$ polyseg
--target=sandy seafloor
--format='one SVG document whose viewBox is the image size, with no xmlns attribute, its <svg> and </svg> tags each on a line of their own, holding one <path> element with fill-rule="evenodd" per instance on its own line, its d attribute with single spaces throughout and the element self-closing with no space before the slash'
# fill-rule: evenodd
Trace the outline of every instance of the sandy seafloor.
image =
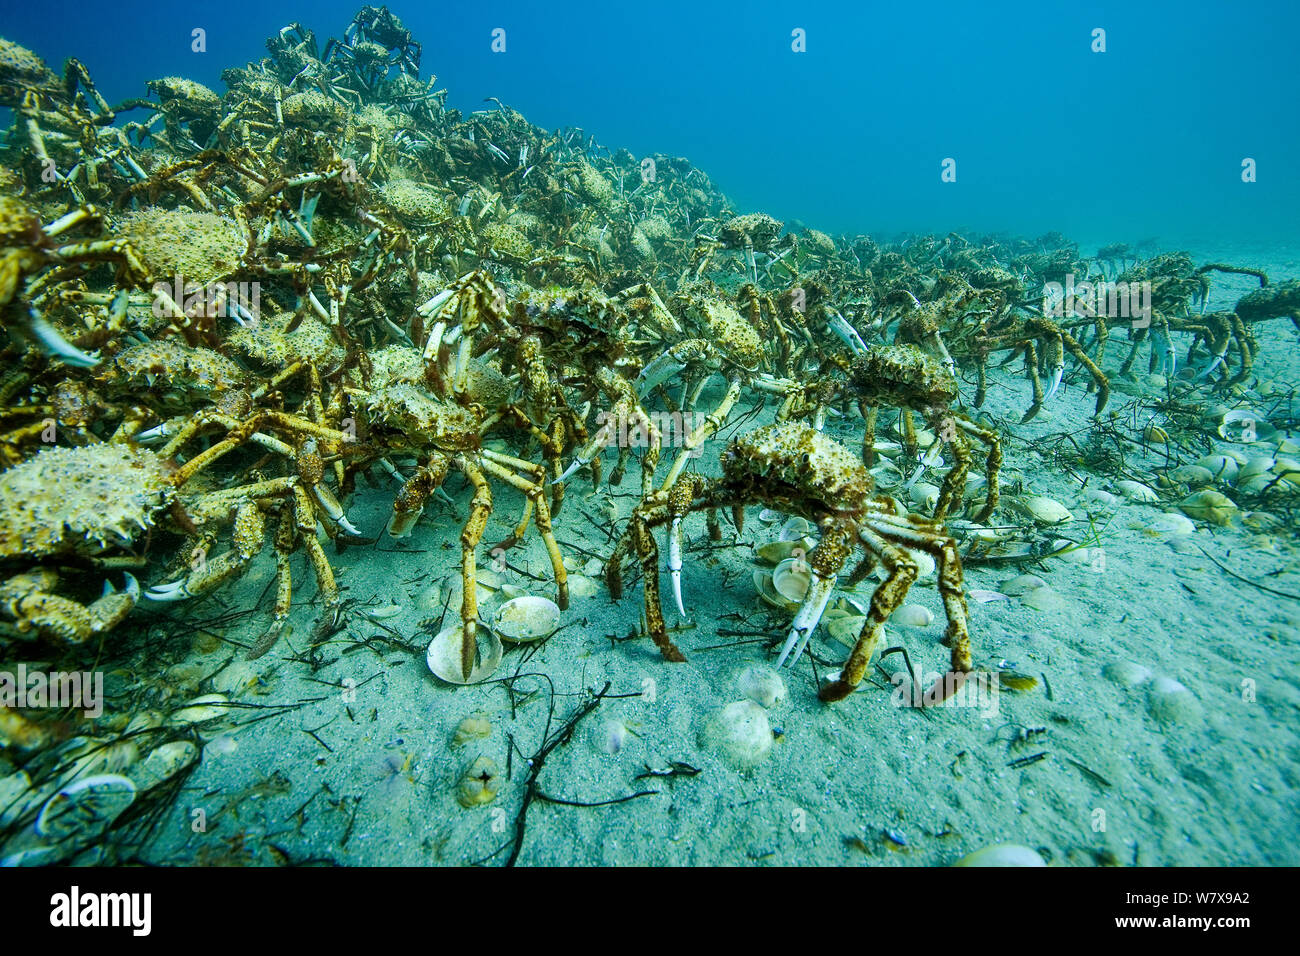
<svg viewBox="0 0 1300 956">
<path fill-rule="evenodd" d="M 1052 865 L 1296 865 L 1298 829 L 1300 604 L 1226 576 L 1196 545 L 1243 575 L 1276 589 L 1300 594 L 1300 555 L 1294 534 L 1205 527 L 1180 541 L 1146 527 L 1162 506 L 1123 503 L 1114 513 L 1084 503 L 1075 480 L 1030 454 L 1023 441 L 1085 429 L 1094 401 L 1077 372 L 1031 424 L 1017 424 L 1029 401 L 1029 384 L 1011 368 L 995 372 L 985 410 L 1008 424 L 1006 479 L 1066 503 L 1077 519 L 1048 535 L 1086 540 L 1089 506 L 1103 531 L 1104 569 L 1057 559 L 1021 569 L 1042 575 L 1061 598 L 1055 610 L 970 602 L 970 626 L 976 663 L 1040 676 L 1030 692 L 999 694 L 997 710 L 897 708 L 881 675 L 844 703 L 821 705 L 809 657 L 784 672 L 789 694 L 769 715 L 779 734 L 769 758 L 746 774 L 732 770 L 698 740 L 707 717 L 739 696 L 734 677 L 747 664 L 771 660 L 786 620 L 755 600 L 750 546 L 711 550 L 702 516 L 691 517 L 684 587 L 693 626 L 673 633 L 690 662 L 666 665 L 648 637 L 629 638 L 643 613 L 639 574 L 629 565 L 625 597 L 613 604 L 594 570 L 595 594 L 574 599 L 559 633 L 534 651 L 508 650 L 496 676 L 543 674 L 506 683 L 452 688 L 430 675 L 423 653 L 439 614 L 417 606 L 429 583 L 458 578 L 458 536 L 470 493 L 457 475 L 446 486 L 456 505 L 432 504 L 412 539 L 330 554 L 347 599 L 403 608 L 380 629 L 358 612 L 321 652 L 318 670 L 288 657 L 306 647 L 316 587 L 303 555 L 295 556 L 293 629 L 269 655 L 249 664 L 229 641 L 247 645 L 269 621 L 273 564 L 269 546 L 242 581 L 195 606 L 152 606 L 132 619 L 159 633 L 146 614 L 172 615 L 171 642 L 153 641 L 139 672 L 109 678 L 122 691 L 144 678 L 175 703 L 218 687 L 242 705 L 200 731 L 209 741 L 201 762 L 139 856 L 154 863 L 332 861 L 341 864 L 498 864 L 507 859 L 531 754 L 592 692 L 610 683 L 608 698 L 545 761 L 537 789 L 559 800 L 596 804 L 651 789 L 659 793 L 601 807 L 532 803 L 518 863 L 542 865 L 945 865 L 980 847 L 1009 841 L 1034 847 Z M 570 483 L 557 535 L 579 567 L 609 553 L 607 500 L 582 476 Z M 935 623 L 924 630 L 889 625 L 889 643 L 904 643 L 921 671 L 943 669 L 942 615 L 932 577 L 914 587 L 910 600 L 935 610 Z M 1187 685 L 1198 705 L 1158 720 L 1148 684 L 1130 688 L 1102 674 L 1112 662 L 1133 662 Z M 1259 378 L 1300 383 L 1300 336 L 1284 319 L 1260 328 Z M 1265 246 L 1163 245 L 1191 250 L 1195 259 L 1264 267 L 1275 281 L 1300 275 L 1300 257 Z M 511 771 L 492 804 L 467 810 L 456 801 L 457 779 L 479 753 Z M 383 530 L 396 484 L 377 473 L 347 505 L 350 518 L 369 535 Z M 519 496 L 495 483 L 496 508 L 483 541 L 504 538 L 519 515 Z M 1153 414 L 1130 408 L 1138 396 L 1159 397 L 1154 388 L 1117 383 L 1108 409 L 1140 424 Z M 459 721 L 480 710 L 494 725 L 489 738 L 456 750 L 450 744 Z M 550 568 L 532 532 L 526 546 L 509 553 L 510 564 L 545 579 Z M 1228 308 L 1254 280 L 1216 274 L 1211 308 Z M 966 588 L 997 589 L 1017 568 L 972 566 L 966 571 Z M 825 672 L 847 652 L 821 627 L 811 645 Z M 759 544 L 776 536 L 751 507 L 740 544 Z M 260 602 L 259 610 L 228 627 L 184 628 Z M 635 464 L 613 498 L 626 516 L 640 481 Z M 675 760 L 702 770 L 696 776 L 636 779 Z M 616 755 L 601 747 L 607 720 L 632 731 Z M 856 448 L 862 421 L 831 421 L 828 430 Z M 551 585 L 507 571 L 502 579 L 553 598 Z M 1112 338 L 1106 365 L 1113 376 L 1127 349 L 1121 332 Z M 704 473 L 716 472 L 719 439 L 695 463 Z M 1137 473 L 1162 459 L 1133 449 L 1129 463 Z M 682 623 L 671 608 L 666 571 L 662 577 L 669 625 Z M 718 630 L 761 631 L 767 638 L 719 636 Z M 193 832 L 196 808 L 207 816 L 206 832 Z M 356 682 L 355 702 L 344 700 L 346 679 Z M 1145 379 L 1145 349 L 1134 370 Z M 653 681 L 654 701 L 639 696 Z"/>
</svg>

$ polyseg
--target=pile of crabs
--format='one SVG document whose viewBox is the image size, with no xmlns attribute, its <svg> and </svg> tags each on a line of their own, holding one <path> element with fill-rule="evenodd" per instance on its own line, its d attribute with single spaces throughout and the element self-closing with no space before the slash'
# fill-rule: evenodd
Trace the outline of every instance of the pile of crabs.
<svg viewBox="0 0 1300 956">
<path fill-rule="evenodd" d="M 781 664 L 799 658 L 852 556 L 852 583 L 882 571 L 848 662 L 821 687 L 823 700 L 842 699 L 862 681 L 887 619 L 918 575 L 918 553 L 936 562 L 954 676 L 972 672 L 959 539 L 995 520 L 1005 437 L 1000 423 L 981 412 L 990 360 L 1023 362 L 1030 421 L 1071 376 L 1086 382 L 1101 416 L 1111 393 L 1103 355 L 1113 331 L 1129 338 L 1122 376 L 1147 345 L 1151 370 L 1176 368 L 1176 334 L 1203 388 L 1228 388 L 1251 373 L 1259 322 L 1287 316 L 1300 328 L 1300 285 L 1174 253 L 1147 258 L 1119 245 L 1089 259 L 1055 233 L 1032 241 L 950 235 L 888 243 L 792 230 L 761 212 L 737 216 L 704 174 L 682 159 L 608 151 L 579 129 L 544 132 L 501 103 L 468 115 L 446 108 L 433 80 L 420 80 L 420 46 L 386 8 L 365 7 L 343 35 L 322 45 L 298 23 L 269 39 L 266 59 L 224 73 L 225 94 L 174 76 L 148 83 L 147 96 L 110 106 L 75 59 L 59 75 L 20 45 L 0 39 L 0 104 L 14 111 L 0 169 L 0 647 L 38 641 L 92 650 L 143 601 L 180 601 L 214 593 L 245 572 L 270 541 L 279 578 L 272 611 L 250 657 L 274 647 L 293 606 L 291 559 L 305 553 L 320 593 L 315 641 L 329 640 L 344 610 L 326 545 L 411 536 L 430 497 L 451 491 L 469 496 L 461 538 L 463 674 L 474 668 L 479 617 L 474 576 L 494 498 L 505 487 L 521 494 L 524 508 L 507 548 L 535 532 L 546 545 L 559 607 L 568 604 L 564 556 L 555 532 L 569 482 L 621 483 L 630 464 L 640 472 L 640 502 L 614 531 L 605 580 L 617 600 L 627 559 L 640 562 L 647 632 L 670 662 L 683 660 L 660 610 L 658 533 L 665 539 L 672 590 L 680 611 L 684 521 L 701 511 L 715 540 L 726 510 L 739 530 L 746 506 L 762 506 L 805 518 L 819 529 L 808 590 L 780 649 Z M 1151 284 L 1149 324 L 1097 313 L 1052 315 L 1041 290 L 1072 277 Z M 906 487 L 943 461 L 941 485 L 918 513 L 885 488 L 877 427 L 894 426 Z M 385 530 L 357 528 L 347 510 L 361 475 L 392 487 L 392 515 Z M 1230 311 L 1206 312 L 1211 274 L 1244 271 L 1260 283 Z M 745 406 L 768 406 L 767 424 L 727 439 Z M 687 467 L 713 438 L 721 449 L 716 478 Z M 601 455 L 629 422 L 643 440 L 623 444 L 608 476 Z M 825 424 L 860 419 L 860 448 L 828 436 Z M 682 436 L 662 435 L 663 409 L 696 424 Z"/>
</svg>

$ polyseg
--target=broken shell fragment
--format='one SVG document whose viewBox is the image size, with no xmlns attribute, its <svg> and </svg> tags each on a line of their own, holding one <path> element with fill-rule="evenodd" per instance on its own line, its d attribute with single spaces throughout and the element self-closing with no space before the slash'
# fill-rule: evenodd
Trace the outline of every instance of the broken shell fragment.
<svg viewBox="0 0 1300 956">
<path fill-rule="evenodd" d="M 548 599 L 534 596 L 526 596 L 509 600 L 499 608 L 493 618 L 493 628 L 502 639 L 514 643 L 528 643 L 549 637 L 559 627 L 560 609 L 556 604 Z"/>
<path fill-rule="evenodd" d="M 816 544 L 814 539 L 807 537 L 794 540 L 768 542 L 755 548 L 756 555 L 762 560 L 775 564 L 792 557 L 806 556 Z"/>
<path fill-rule="evenodd" d="M 165 782 L 199 761 L 200 752 L 198 747 L 190 741 L 173 741 L 161 745 L 150 752 L 143 762 L 131 770 L 131 776 L 140 791 L 147 791 Z"/>
<path fill-rule="evenodd" d="M 474 684 L 487 679 L 495 672 L 500 663 L 504 647 L 493 629 L 482 627 L 476 627 L 476 662 L 468 678 L 462 676 L 461 656 L 463 625 L 456 624 L 439 632 L 429 644 L 426 654 L 426 663 L 432 673 L 444 682 L 460 685 Z"/>
<path fill-rule="evenodd" d="M 1023 574 L 1004 582 L 1001 586 L 1001 593 L 1011 596 L 1022 596 L 1034 590 L 1047 586 L 1047 582 L 1039 576 L 1031 574 Z"/>
<path fill-rule="evenodd" d="M 172 714 L 168 722 L 175 725 L 200 724 L 226 715 L 229 711 L 231 704 L 226 695 L 214 693 L 200 696 L 190 701 L 183 707 Z"/>
</svg>

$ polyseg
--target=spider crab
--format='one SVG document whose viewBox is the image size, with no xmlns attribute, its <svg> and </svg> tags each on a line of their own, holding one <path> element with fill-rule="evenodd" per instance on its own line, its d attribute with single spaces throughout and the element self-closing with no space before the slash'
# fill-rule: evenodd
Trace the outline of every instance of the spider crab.
<svg viewBox="0 0 1300 956">
<path fill-rule="evenodd" d="M 657 546 L 650 530 L 661 525 L 669 525 L 670 568 L 674 592 L 680 606 L 681 528 L 684 517 L 699 510 L 708 512 L 711 535 L 721 536 L 714 509 L 732 507 L 737 528 L 743 524 L 743 507 L 758 504 L 807 518 L 821 528 L 820 544 L 810 553 L 811 585 L 793 621 L 777 662 L 778 668 L 800 657 L 820 619 L 847 559 L 859 547 L 865 555 L 849 580 L 859 582 L 880 562 L 888 574 L 872 595 L 868 617 L 841 672 L 823 684 L 818 695 L 826 702 L 844 699 L 861 683 L 889 616 L 903 601 L 919 570 L 909 551 L 920 550 L 934 557 L 938 571 L 938 586 L 947 619 L 945 641 L 951 650 L 951 672 L 926 694 L 926 700 L 943 700 L 958 688 L 972 669 L 961 564 L 954 540 L 933 520 L 899 511 L 895 500 L 876 493 L 873 479 L 860 460 L 841 445 L 806 424 L 789 422 L 760 428 L 732 440 L 721 455 L 722 477 L 711 480 L 686 474 L 669 488 L 647 496 L 637 508 L 606 567 L 606 583 L 616 600 L 622 593 L 621 564 L 634 547 L 643 569 L 645 610 L 648 631 L 667 661 L 686 660 L 668 635 L 659 599 Z"/>
</svg>

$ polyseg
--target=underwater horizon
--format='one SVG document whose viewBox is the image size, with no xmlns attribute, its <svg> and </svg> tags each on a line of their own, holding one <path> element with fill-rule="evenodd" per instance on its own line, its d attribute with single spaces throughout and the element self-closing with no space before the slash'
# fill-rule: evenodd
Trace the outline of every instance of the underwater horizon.
<svg viewBox="0 0 1300 956">
<path fill-rule="evenodd" d="M 469 112 L 495 96 L 543 128 L 579 126 L 609 147 L 682 156 L 707 172 L 742 211 L 758 210 L 830 233 L 972 230 L 1037 235 L 1053 229 L 1095 243 L 1158 239 L 1170 246 L 1214 238 L 1238 241 L 1293 239 L 1300 214 L 1300 183 L 1286 165 L 1300 150 L 1300 129 L 1287 120 L 1300 96 L 1290 37 L 1300 30 L 1300 6 L 1281 0 L 1252 4 L 1249 13 L 1219 0 L 1044 5 L 1027 1 L 983 5 L 954 0 L 911 6 L 829 2 L 789 6 L 764 0 L 738 8 L 670 0 L 645 10 L 635 5 L 487 3 L 468 8 L 412 3 L 390 5 L 424 46 L 424 75 L 436 75 L 450 106 Z M 3 33 L 57 65 L 73 54 L 84 62 L 111 103 L 142 94 L 146 80 L 180 74 L 221 91 L 220 71 L 264 55 L 264 38 L 294 20 L 326 37 L 355 12 L 349 0 L 296 5 L 237 2 L 211 6 L 126 0 L 110 21 L 76 15 L 54 21 L 40 4 L 13 5 L 0 18 Z M 1240 163 L 1249 156 L 1259 165 L 1257 181 L 1243 185 Z M 958 160 L 957 182 L 940 182 L 941 161 Z M 190 51 L 194 28 L 206 30 L 206 53 Z M 1106 52 L 1092 52 L 1094 28 L 1106 29 Z M 494 52 L 492 30 L 506 29 L 505 52 Z M 795 28 L 805 30 L 805 53 L 791 51 Z"/>
<path fill-rule="evenodd" d="M 1300 198 L 1296 3 L 1190 3 L 701 5 L 177 4 L 124 0 L 108 14 L 27 4 L 0 13 L 0 867 L 492 866 L 1283 867 L 1300 855 Z M 76 886 L 49 919 L 75 926 Z M 1226 890 L 1214 915 L 1250 921 Z M 1162 906 L 1131 892 L 1122 914 Z"/>
</svg>

